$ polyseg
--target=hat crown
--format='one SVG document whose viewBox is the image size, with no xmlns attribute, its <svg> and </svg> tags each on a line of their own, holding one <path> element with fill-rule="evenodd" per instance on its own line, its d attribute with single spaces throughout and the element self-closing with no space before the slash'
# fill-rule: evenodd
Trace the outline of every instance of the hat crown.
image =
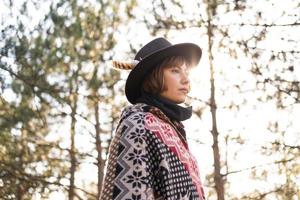
<svg viewBox="0 0 300 200">
<path fill-rule="evenodd" d="M 165 48 L 172 46 L 172 44 L 170 42 L 163 38 L 156 38 L 148 43 L 138 51 L 134 59 L 139 61 L 152 54 Z"/>
</svg>

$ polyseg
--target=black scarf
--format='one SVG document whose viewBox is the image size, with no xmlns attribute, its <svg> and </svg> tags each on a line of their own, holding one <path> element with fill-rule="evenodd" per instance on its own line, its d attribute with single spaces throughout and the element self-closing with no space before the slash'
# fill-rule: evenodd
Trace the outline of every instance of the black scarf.
<svg viewBox="0 0 300 200">
<path fill-rule="evenodd" d="M 179 121 L 183 121 L 190 118 L 192 115 L 192 107 L 185 107 L 187 108 L 177 105 L 179 104 L 174 103 L 171 101 L 158 95 L 148 93 L 148 92 L 143 91 L 141 96 L 137 101 L 137 103 L 145 103 L 149 105 L 154 106 L 158 108 L 168 117 L 173 120 Z"/>
</svg>

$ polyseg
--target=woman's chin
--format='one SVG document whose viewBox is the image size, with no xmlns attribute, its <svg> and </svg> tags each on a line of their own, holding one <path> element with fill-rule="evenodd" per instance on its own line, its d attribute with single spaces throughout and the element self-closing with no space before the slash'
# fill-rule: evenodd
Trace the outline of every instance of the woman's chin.
<svg viewBox="0 0 300 200">
<path fill-rule="evenodd" d="M 186 98 L 177 98 L 179 99 L 170 100 L 177 104 L 180 104 L 185 102 Z"/>
</svg>

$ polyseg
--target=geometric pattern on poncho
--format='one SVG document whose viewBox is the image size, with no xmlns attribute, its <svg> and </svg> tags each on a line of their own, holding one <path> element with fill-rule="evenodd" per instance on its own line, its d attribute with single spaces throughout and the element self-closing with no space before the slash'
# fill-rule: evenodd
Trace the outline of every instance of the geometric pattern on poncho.
<svg viewBox="0 0 300 200">
<path fill-rule="evenodd" d="M 182 149 L 182 144 L 178 146 L 180 140 L 176 134 L 175 130 L 170 126 L 148 111 L 150 107 L 144 104 L 137 104 L 126 109 L 123 113 L 119 124 L 110 146 L 108 162 L 108 166 L 102 189 L 101 200 L 123 200 L 136 199 L 151 200 L 158 199 L 171 200 L 200 200 L 204 199 L 203 191 L 199 176 L 197 165 L 195 160 L 186 148 Z M 170 129 L 167 132 L 164 128 Z"/>
</svg>

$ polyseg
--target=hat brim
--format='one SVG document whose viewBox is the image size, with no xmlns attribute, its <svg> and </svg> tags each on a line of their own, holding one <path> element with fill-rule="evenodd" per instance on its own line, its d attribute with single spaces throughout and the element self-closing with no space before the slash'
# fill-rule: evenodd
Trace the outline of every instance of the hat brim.
<svg viewBox="0 0 300 200">
<path fill-rule="evenodd" d="M 141 94 L 141 90 L 142 84 L 146 76 L 164 59 L 171 56 L 184 56 L 192 66 L 196 66 L 199 62 L 202 54 L 201 48 L 195 44 L 191 43 L 179 43 L 181 44 L 176 44 L 166 48 L 162 49 L 151 54 L 146 57 L 137 64 L 130 72 L 126 81 L 125 89 L 125 93 L 127 98 L 130 103 L 134 104 Z"/>
</svg>

